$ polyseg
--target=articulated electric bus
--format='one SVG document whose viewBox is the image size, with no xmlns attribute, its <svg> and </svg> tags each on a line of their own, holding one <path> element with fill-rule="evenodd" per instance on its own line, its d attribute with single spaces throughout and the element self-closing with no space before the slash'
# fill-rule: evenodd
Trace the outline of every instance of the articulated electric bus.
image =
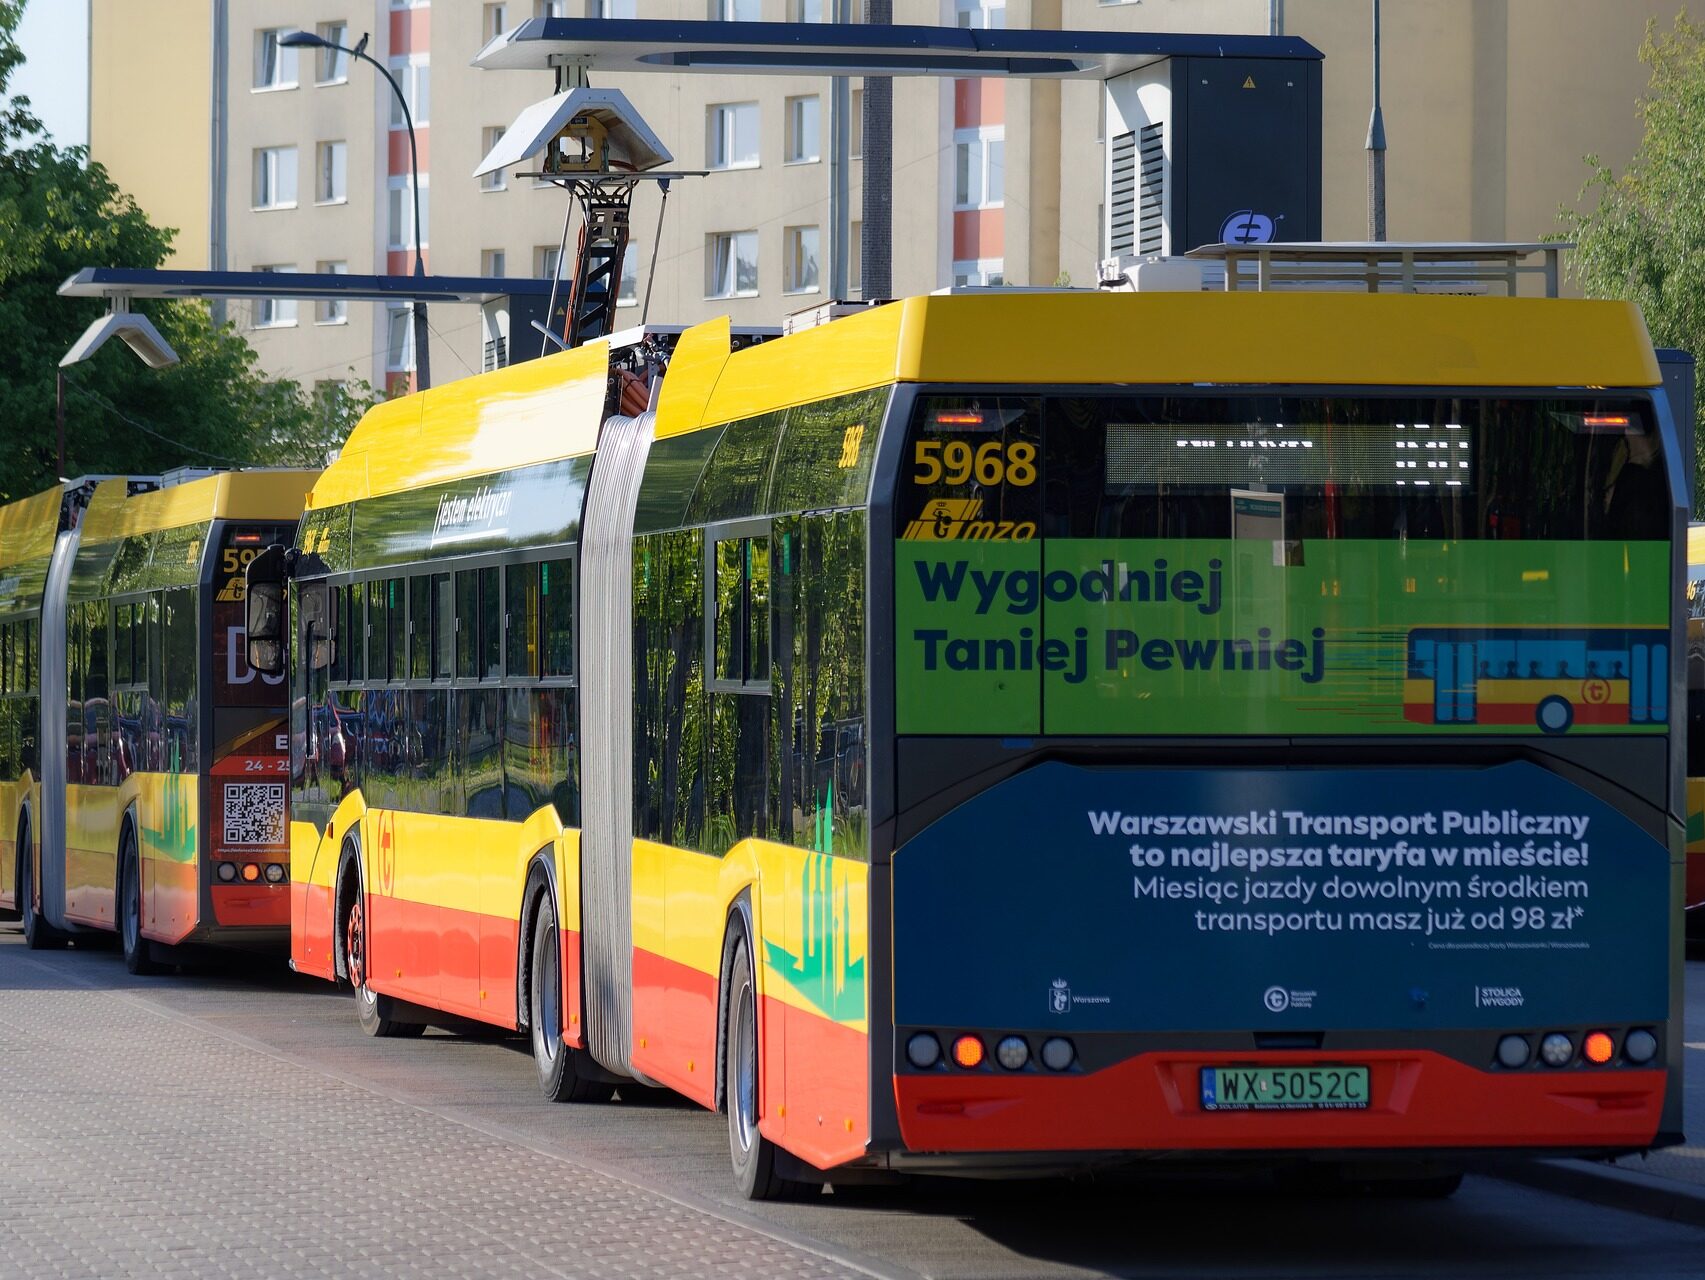
<svg viewBox="0 0 1705 1280">
<path fill-rule="evenodd" d="M 251 574 L 257 661 L 290 671 L 292 958 L 297 969 L 351 984 L 365 1030 L 386 1036 L 461 1017 L 527 1032 L 549 1097 L 597 1100 L 636 1080 L 727 1111 L 734 1173 L 749 1196 L 889 1171 L 1008 1171 L 1140 1160 L 1296 1160 L 1383 1173 L 1416 1191 L 1448 1191 L 1470 1152 L 1611 1155 L 1678 1140 L 1683 809 L 1679 582 L 1684 534 L 1675 433 L 1639 313 L 1625 304 L 1514 298 L 1067 292 L 910 298 L 771 341 L 742 343 L 724 322 L 589 346 L 379 406 L 313 487 L 295 548 L 263 556 Z M 274 620 L 284 572 L 291 575 L 286 629 Z"/>
<path fill-rule="evenodd" d="M 312 472 L 258 471 L 207 475 L 178 483 L 116 479 L 52 490 L 1 510 L 7 595 L 0 596 L 0 653 L 5 674 L 0 727 L 0 901 L 20 911 L 29 946 L 51 947 L 88 930 L 117 931 L 131 972 L 155 971 L 183 943 L 285 949 L 288 929 L 285 682 L 249 668 L 245 641 L 245 567 L 259 550 L 292 534 Z"/>
</svg>

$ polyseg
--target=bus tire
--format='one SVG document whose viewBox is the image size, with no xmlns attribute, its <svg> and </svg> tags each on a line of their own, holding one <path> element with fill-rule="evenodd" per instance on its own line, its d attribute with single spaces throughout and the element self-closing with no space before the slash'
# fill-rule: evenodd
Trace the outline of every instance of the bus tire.
<svg viewBox="0 0 1705 1280">
<path fill-rule="evenodd" d="M 803 1188 L 777 1173 L 777 1147 L 759 1131 L 760 1080 L 757 1029 L 757 995 L 749 945 L 743 930 L 733 946 L 725 1020 L 724 1084 L 731 1162 L 736 1183 L 743 1198 L 758 1201 L 780 1200 L 795 1197 Z"/>
<path fill-rule="evenodd" d="M 606 1102 L 613 1096 L 613 1084 L 593 1077 L 587 1069 L 589 1062 L 584 1051 L 565 1044 L 562 1037 L 561 960 L 556 907 L 548 885 L 541 884 L 537 893 L 532 896 L 535 903 L 530 922 L 530 943 L 520 1005 L 527 1013 L 530 1042 L 540 1088 L 545 1098 L 558 1102 Z"/>
<path fill-rule="evenodd" d="M 1554 694 L 1542 699 L 1535 707 L 1535 719 L 1537 727 L 1546 734 L 1553 735 L 1566 733 L 1572 725 L 1574 717 L 1573 707 L 1567 698 Z"/>
<path fill-rule="evenodd" d="M 365 1034 L 378 1038 L 404 1038 L 422 1035 L 427 1027 L 423 1022 L 404 1022 L 397 1019 L 391 998 L 373 991 L 367 981 L 366 967 L 368 944 L 364 894 L 360 877 L 358 856 L 352 856 L 345 862 L 345 875 L 352 878 L 353 890 L 345 906 L 339 932 L 345 965 L 353 991 L 359 1025 Z"/>
<path fill-rule="evenodd" d="M 150 975 L 160 973 L 163 968 L 155 959 L 149 942 L 142 934 L 140 923 L 140 891 L 139 858 L 134 825 L 127 820 L 122 827 L 119 852 L 118 912 L 120 940 L 126 969 L 133 975 Z"/>
<path fill-rule="evenodd" d="M 31 950 L 59 949 L 64 947 L 68 940 L 67 935 L 50 925 L 36 908 L 34 880 L 35 855 L 30 843 L 31 832 L 27 820 L 22 825 L 19 846 L 17 882 L 17 896 L 21 913 L 26 947 Z"/>
</svg>

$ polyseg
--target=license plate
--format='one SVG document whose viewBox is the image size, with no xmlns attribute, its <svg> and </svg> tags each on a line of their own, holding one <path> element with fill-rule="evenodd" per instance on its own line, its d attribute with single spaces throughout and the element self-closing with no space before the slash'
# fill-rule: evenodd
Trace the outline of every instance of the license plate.
<svg viewBox="0 0 1705 1280">
<path fill-rule="evenodd" d="M 1206 1111 L 1286 1110 L 1332 1110 L 1365 1109 L 1369 1104 L 1369 1069 L 1362 1066 L 1316 1067 L 1204 1068 L 1201 1073 L 1202 1107 Z"/>
</svg>

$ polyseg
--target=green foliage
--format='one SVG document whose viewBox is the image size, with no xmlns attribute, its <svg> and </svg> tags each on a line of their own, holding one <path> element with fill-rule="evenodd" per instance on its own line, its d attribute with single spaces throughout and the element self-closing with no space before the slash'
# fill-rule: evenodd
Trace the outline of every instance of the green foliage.
<svg viewBox="0 0 1705 1280">
<path fill-rule="evenodd" d="M 1578 242 L 1569 269 L 1588 296 L 1629 299 L 1639 304 L 1655 344 L 1705 355 L 1705 146 L 1705 28 L 1682 14 L 1671 32 L 1662 33 L 1650 22 L 1639 55 L 1652 69 L 1651 82 L 1637 109 L 1644 125 L 1643 139 L 1626 171 L 1619 176 L 1593 156 L 1586 158 L 1594 173 L 1582 191 L 1583 204 L 1596 191 L 1597 205 L 1586 212 L 1560 211 L 1569 237 Z M 1695 451 L 1695 515 L 1705 508 L 1705 472 Z M 1705 444 L 1705 399 L 1696 405 L 1695 440 Z"/>
<path fill-rule="evenodd" d="M 0 503 L 52 486 L 56 471 L 56 371 L 59 359 L 106 305 L 98 300 L 62 300 L 55 291 L 67 277 L 85 266 L 156 268 L 166 260 L 173 232 L 155 227 L 83 148 L 62 148 L 43 138 L 26 98 L 5 98 L 8 81 L 23 60 L 15 39 L 23 0 L 0 0 Z M 229 327 L 216 326 L 206 305 L 198 302 L 138 302 L 183 359 L 181 365 L 159 372 L 148 369 L 121 343 L 112 342 L 91 360 L 67 371 L 65 474 L 106 473 L 150 474 L 185 465 L 323 464 L 374 395 L 364 383 L 308 397 L 295 382 L 269 380 L 257 369 L 255 352 Z"/>
</svg>

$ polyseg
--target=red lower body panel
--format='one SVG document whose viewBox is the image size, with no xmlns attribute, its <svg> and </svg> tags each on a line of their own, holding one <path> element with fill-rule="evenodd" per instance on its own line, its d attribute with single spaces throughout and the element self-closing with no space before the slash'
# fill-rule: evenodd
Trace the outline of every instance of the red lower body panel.
<svg viewBox="0 0 1705 1280">
<path fill-rule="evenodd" d="M 1430 1052 L 1373 1051 L 1350 1054 L 1238 1054 L 1236 1063 L 1292 1066 L 1352 1062 L 1370 1066 L 1370 1106 L 1360 1111 L 1205 1112 L 1200 1105 L 1200 1070 L 1228 1064 L 1225 1055 L 1150 1053 L 1090 1074 L 963 1072 L 895 1076 L 900 1129 L 906 1148 L 919 1152 L 1117 1151 L 1374 1148 L 1641 1147 L 1656 1136 L 1666 1088 L 1665 1072 L 1649 1070 L 1483 1072 Z"/>
<path fill-rule="evenodd" d="M 633 949 L 633 1063 L 641 1072 L 707 1107 L 714 1106 L 718 977 L 643 949 Z M 760 1079 L 766 1078 L 761 1064 Z"/>
<path fill-rule="evenodd" d="M 331 981 L 335 979 L 335 964 L 333 947 L 334 893 L 333 887 L 295 881 L 290 887 L 292 933 L 291 938 L 291 957 L 295 968 L 298 972 Z"/>
<path fill-rule="evenodd" d="M 229 885 L 214 884 L 211 889 L 216 924 L 230 926 L 287 928 L 290 923 L 290 887 L 285 885 L 251 884 L 240 883 Z"/>
</svg>

